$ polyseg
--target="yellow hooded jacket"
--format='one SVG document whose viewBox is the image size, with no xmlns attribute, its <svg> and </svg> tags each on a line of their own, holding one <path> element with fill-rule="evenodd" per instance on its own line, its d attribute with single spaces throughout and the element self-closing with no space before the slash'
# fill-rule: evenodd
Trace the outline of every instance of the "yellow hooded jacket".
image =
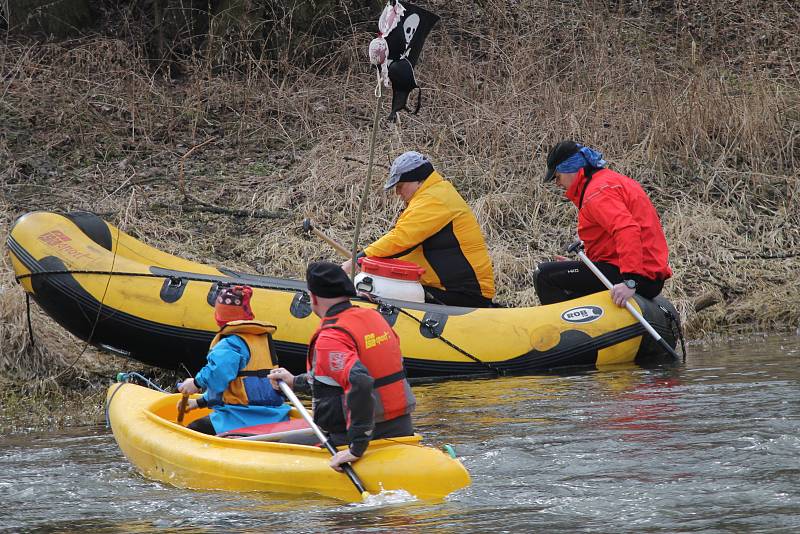
<svg viewBox="0 0 800 534">
<path fill-rule="evenodd" d="M 405 210 L 400 215 L 393 229 L 363 250 L 367 257 L 397 258 L 412 262 L 426 269 L 421 279 L 421 284 L 449 291 L 456 291 L 492 299 L 495 294 L 493 268 L 484 239 L 477 221 L 471 209 L 449 181 L 444 180 L 438 172 L 433 171 L 414 194 Z"/>
</svg>

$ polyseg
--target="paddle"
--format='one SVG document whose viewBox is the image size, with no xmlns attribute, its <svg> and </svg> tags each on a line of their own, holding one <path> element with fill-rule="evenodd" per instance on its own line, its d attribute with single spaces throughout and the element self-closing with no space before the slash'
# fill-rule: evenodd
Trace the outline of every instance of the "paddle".
<svg viewBox="0 0 800 534">
<path fill-rule="evenodd" d="M 284 394 L 292 403 L 309 425 L 323 445 L 328 450 L 332 456 L 336 454 L 337 450 L 326 437 L 318 426 L 313 421 L 311 416 L 289 386 L 282 380 L 278 380 L 279 387 Z M 370 495 L 365 489 L 363 484 L 349 463 L 340 465 L 349 478 L 364 500 Z"/>
<path fill-rule="evenodd" d="M 346 259 L 352 258 L 350 252 L 344 246 L 315 227 L 310 219 L 306 218 L 303 222 L 303 230 L 307 233 L 312 233 L 327 243 L 342 257 Z"/>
<path fill-rule="evenodd" d="M 632 316 L 637 319 L 652 337 L 671 355 L 676 359 L 679 359 L 677 352 L 669 345 L 647 321 L 633 306 L 629 300 L 627 300 L 625 306 Z M 567 252 L 576 253 L 581 260 L 597 277 L 610 291 L 614 285 L 608 279 L 583 252 L 583 245 L 582 241 L 577 241 L 567 248 Z"/>
<path fill-rule="evenodd" d="M 179 405 L 178 410 L 177 421 L 176 419 L 177 424 L 182 425 L 188 403 L 189 395 L 188 393 L 183 393 L 181 401 Z"/>
</svg>

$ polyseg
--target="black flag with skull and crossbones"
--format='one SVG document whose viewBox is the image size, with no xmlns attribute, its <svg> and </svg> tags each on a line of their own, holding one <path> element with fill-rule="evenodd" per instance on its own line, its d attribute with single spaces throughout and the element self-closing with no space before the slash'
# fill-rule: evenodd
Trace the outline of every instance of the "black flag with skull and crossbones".
<svg viewBox="0 0 800 534">
<path fill-rule="evenodd" d="M 382 70 L 384 82 L 391 82 L 392 90 L 392 105 L 389 120 L 394 120 L 398 111 L 412 111 L 407 108 L 407 102 L 410 92 L 415 88 L 419 89 L 414 73 L 414 68 L 417 63 L 426 38 L 433 27 L 439 20 L 438 16 L 424 9 L 409 3 L 389 0 L 379 20 L 379 37 L 370 44 L 370 60 Z M 418 93 L 416 108 L 412 113 L 418 113 L 421 101 L 421 93 Z"/>
</svg>

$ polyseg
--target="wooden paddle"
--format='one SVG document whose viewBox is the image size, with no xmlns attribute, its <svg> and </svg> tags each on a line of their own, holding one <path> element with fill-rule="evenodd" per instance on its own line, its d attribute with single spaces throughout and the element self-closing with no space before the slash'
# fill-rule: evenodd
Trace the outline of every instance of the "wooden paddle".
<svg viewBox="0 0 800 534">
<path fill-rule="evenodd" d="M 677 353 L 633 306 L 629 300 L 626 300 L 625 306 L 632 316 L 640 322 L 645 329 L 667 352 L 677 360 L 681 359 Z M 568 247 L 566 251 L 576 253 L 581 260 L 610 291 L 614 285 L 608 279 L 586 255 L 583 251 L 583 245 L 582 241 L 577 241 Z"/>
<path fill-rule="evenodd" d="M 188 393 L 183 393 L 181 401 L 178 408 L 178 413 L 176 423 L 183 426 L 183 421 L 188 403 L 189 395 Z"/>
<path fill-rule="evenodd" d="M 282 380 L 278 380 L 279 387 L 284 394 L 291 402 L 310 426 L 322 444 L 330 453 L 333 457 L 337 453 L 337 449 L 333 446 L 318 426 L 314 422 L 311 416 L 289 386 Z M 361 496 L 365 500 L 370 494 L 366 491 L 362 482 L 349 463 L 340 465 Z"/>
<path fill-rule="evenodd" d="M 327 243 L 342 257 L 346 259 L 351 259 L 351 254 L 342 244 L 330 237 L 320 230 L 316 228 L 310 218 L 306 218 L 303 222 L 303 230 L 307 233 L 312 233 Z"/>
</svg>

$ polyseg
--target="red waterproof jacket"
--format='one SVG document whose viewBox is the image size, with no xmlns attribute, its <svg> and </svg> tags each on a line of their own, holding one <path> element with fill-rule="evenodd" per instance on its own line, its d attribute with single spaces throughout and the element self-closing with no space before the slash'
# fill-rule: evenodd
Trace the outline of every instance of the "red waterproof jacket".
<svg viewBox="0 0 800 534">
<path fill-rule="evenodd" d="M 576 179 L 566 192 L 566 196 L 578 207 L 578 236 L 584 243 L 587 256 L 594 262 L 606 262 L 618 267 L 623 276 L 632 274 L 642 276 L 652 280 L 665 280 L 673 275 L 668 263 L 668 248 L 658 215 L 652 203 L 640 184 L 628 177 L 607 169 L 597 170 L 589 180 L 581 168 Z"/>
</svg>

